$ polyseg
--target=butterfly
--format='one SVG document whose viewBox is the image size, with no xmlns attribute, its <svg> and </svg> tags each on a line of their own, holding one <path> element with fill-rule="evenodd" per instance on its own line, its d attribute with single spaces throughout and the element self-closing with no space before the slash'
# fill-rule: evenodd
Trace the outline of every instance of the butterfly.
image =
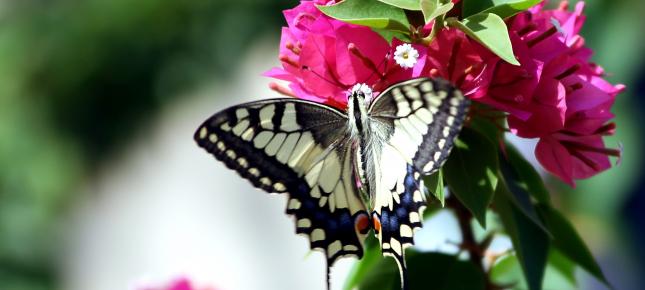
<svg viewBox="0 0 645 290">
<path fill-rule="evenodd" d="M 371 231 L 380 241 L 382 254 L 393 257 L 398 264 L 403 290 L 408 287 L 404 254 L 405 249 L 413 244 L 413 232 L 420 228 L 426 203 L 425 191 L 421 177 L 436 172 L 446 160 L 465 120 L 470 102 L 460 91 L 444 79 L 418 78 L 392 85 L 372 99 L 370 90 L 365 86 L 358 86 L 349 94 L 345 110 L 306 100 L 281 98 L 256 101 L 231 107 L 215 114 L 204 122 L 195 133 L 194 138 L 197 144 L 258 188 L 271 193 L 288 194 L 286 213 L 295 216 L 296 233 L 308 236 L 311 248 L 322 250 L 327 259 L 327 286 L 329 289 L 329 269 L 338 258 L 348 256 L 363 257 L 363 241 Z"/>
</svg>

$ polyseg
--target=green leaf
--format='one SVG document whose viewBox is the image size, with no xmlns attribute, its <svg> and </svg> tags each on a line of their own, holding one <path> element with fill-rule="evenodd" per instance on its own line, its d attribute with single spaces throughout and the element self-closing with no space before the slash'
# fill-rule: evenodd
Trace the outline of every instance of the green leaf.
<svg viewBox="0 0 645 290">
<path fill-rule="evenodd" d="M 449 26 L 456 27 L 464 32 L 469 36 L 483 45 L 504 60 L 513 65 L 519 65 L 519 62 L 515 58 L 507 28 L 502 18 L 495 14 L 491 13 L 479 13 L 466 18 L 460 22 L 454 18 L 450 18 L 447 20 Z"/>
<path fill-rule="evenodd" d="M 498 185 L 498 192 L 503 192 L 523 214 L 542 230 L 548 233 L 548 231 L 540 219 L 530 197 L 526 183 L 523 182 L 515 169 L 500 151 L 499 161 L 500 167 L 500 172 L 503 179 Z"/>
<path fill-rule="evenodd" d="M 452 152 L 443 169 L 443 173 L 450 190 L 473 215 L 485 229 L 486 213 L 487 209 L 492 199 L 498 181 L 496 174 L 498 170 L 497 157 L 497 148 L 487 138 L 475 131 L 469 128 L 464 128 L 456 141 Z"/>
<path fill-rule="evenodd" d="M 317 5 L 318 9 L 330 17 L 346 22 L 370 27 L 380 29 L 384 29 L 408 33 L 410 25 L 404 12 L 402 9 L 380 2 L 369 0 L 346 0 L 334 5 L 328 6 Z"/>
<path fill-rule="evenodd" d="M 553 208 L 542 204 L 538 209 L 553 236 L 553 245 L 564 255 L 580 266 L 609 287 L 612 287 L 604 275 L 601 269 L 593 257 L 590 251 L 573 226 L 563 215 Z"/>
<path fill-rule="evenodd" d="M 577 289 L 574 275 L 575 271 L 575 265 L 556 250 L 551 249 L 548 255 L 548 263 L 545 272 L 543 289 L 573 290 Z M 490 272 L 490 278 L 492 282 L 503 287 L 504 289 L 523 290 L 528 288 L 523 277 L 521 265 L 516 255 L 511 253 L 498 259 L 492 266 Z"/>
<path fill-rule="evenodd" d="M 344 286 L 344 290 L 350 290 L 354 289 L 358 286 L 360 282 L 365 280 L 365 278 L 370 272 L 374 271 L 374 268 L 378 266 L 381 260 L 382 256 L 378 243 L 378 241 L 371 233 L 365 241 L 364 246 L 364 254 L 362 258 L 355 263 L 350 272 Z"/>
<path fill-rule="evenodd" d="M 511 239 L 521 265 L 529 290 L 541 290 L 543 281 L 549 248 L 549 238 L 545 232 L 537 226 L 518 209 L 513 204 L 506 194 L 499 192 L 495 194 L 494 205 L 502 221 L 505 230 Z"/>
<path fill-rule="evenodd" d="M 576 283 L 575 272 L 576 267 L 574 263 L 565 256 L 558 250 L 552 247 L 549 254 L 548 261 L 548 265 L 558 272 L 562 277 L 566 279 L 569 283 L 574 284 Z"/>
<path fill-rule="evenodd" d="M 371 29 L 383 37 L 390 45 L 394 37 L 402 41 L 409 42 L 410 42 L 410 38 L 409 35 L 398 31 L 394 31 L 385 29 L 381 29 L 373 28 Z"/>
<path fill-rule="evenodd" d="M 409 290 L 424 290 L 430 288 L 434 290 L 481 290 L 485 289 L 485 275 L 474 264 L 469 261 L 460 261 L 456 256 L 438 253 L 416 253 L 408 250 L 406 262 L 408 268 L 409 282 Z M 364 279 L 359 285 L 359 289 L 382 290 L 401 289 L 400 284 L 398 271 L 395 264 L 391 258 L 383 258 L 378 266 L 368 275 Z"/>
<path fill-rule="evenodd" d="M 551 204 L 550 196 L 539 173 L 535 169 L 522 155 L 513 145 L 507 142 L 506 145 L 506 150 L 508 161 L 515 170 L 521 183 L 520 186 L 531 194 L 539 203 L 547 205 Z"/>
<path fill-rule="evenodd" d="M 496 145 L 500 144 L 500 141 L 503 137 L 503 133 L 499 128 L 504 126 L 506 120 L 503 112 L 495 112 L 491 107 L 475 102 L 471 106 L 471 110 L 489 110 L 493 113 L 490 113 L 491 116 L 499 117 L 499 120 L 492 120 L 475 113 L 471 120 L 470 127 L 488 138 L 491 143 Z"/>
<path fill-rule="evenodd" d="M 420 7 L 422 12 L 423 12 L 425 23 L 428 23 L 437 17 L 445 14 L 449 12 L 454 6 L 453 2 L 449 2 L 445 4 L 441 4 L 440 0 L 420 0 Z"/>
<path fill-rule="evenodd" d="M 526 10 L 540 2 L 542 0 L 463 0 L 462 17 L 468 17 L 480 13 L 493 13 L 504 19 Z"/>
<path fill-rule="evenodd" d="M 445 205 L 444 189 L 443 176 L 442 170 L 441 170 L 431 175 L 424 177 L 424 183 L 426 187 L 440 202 L 442 207 L 446 206 Z"/>
<path fill-rule="evenodd" d="M 379 0 L 377 1 L 382 2 L 392 6 L 404 9 L 411 10 L 421 10 L 418 0 Z"/>
</svg>

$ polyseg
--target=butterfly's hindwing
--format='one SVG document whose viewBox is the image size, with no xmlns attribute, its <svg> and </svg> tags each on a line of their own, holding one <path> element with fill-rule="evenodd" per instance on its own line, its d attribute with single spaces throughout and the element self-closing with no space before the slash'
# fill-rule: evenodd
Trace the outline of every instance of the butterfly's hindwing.
<svg viewBox="0 0 645 290">
<path fill-rule="evenodd" d="M 268 192 L 289 193 L 286 212 L 295 217 L 296 233 L 308 235 L 312 249 L 321 249 L 326 255 L 330 266 L 339 257 L 347 255 L 362 256 L 363 233 L 356 232 L 356 222 L 368 219 L 365 207 L 358 196 L 352 168 L 352 152 L 345 137 L 347 119 L 340 111 L 319 104 L 295 99 L 276 99 L 249 103 L 233 107 L 216 114 L 206 121 L 194 135 L 198 144 L 254 185 Z"/>
</svg>

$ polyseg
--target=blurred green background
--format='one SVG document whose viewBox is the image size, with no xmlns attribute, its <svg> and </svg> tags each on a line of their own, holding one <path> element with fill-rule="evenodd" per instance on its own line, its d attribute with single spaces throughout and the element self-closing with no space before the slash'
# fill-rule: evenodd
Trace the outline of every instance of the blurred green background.
<svg viewBox="0 0 645 290">
<path fill-rule="evenodd" d="M 84 192 L 78 189 L 96 177 L 98 169 L 126 148 L 132 139 L 142 135 L 163 111 L 172 111 L 172 105 L 189 100 L 191 92 L 212 82 L 224 83 L 234 72 L 245 55 L 260 39 L 272 39 L 277 50 L 280 28 L 284 23 L 281 10 L 297 5 L 297 1 L 237 0 L 132 1 L 120 0 L 31 0 L 13 1 L 0 1 L 0 289 L 61 289 L 60 256 L 67 214 Z M 574 191 L 554 180 L 549 181 L 559 205 L 573 221 L 598 258 L 610 281 L 620 289 L 643 289 L 645 268 L 645 184 L 642 127 L 645 109 L 645 43 L 643 32 L 645 25 L 645 2 L 640 0 L 589 0 L 586 11 L 588 18 L 583 33 L 589 46 L 596 50 L 594 60 L 605 67 L 611 81 L 627 84 L 628 91 L 618 97 L 614 110 L 618 127 L 617 135 L 608 139 L 608 146 L 624 145 L 624 156 L 620 165 L 590 180 L 581 181 Z M 581 289 L 603 289 L 601 285 L 584 278 Z M 214 94 L 213 98 L 238 98 Z M 265 57 L 277 58 L 274 50 Z"/>
</svg>

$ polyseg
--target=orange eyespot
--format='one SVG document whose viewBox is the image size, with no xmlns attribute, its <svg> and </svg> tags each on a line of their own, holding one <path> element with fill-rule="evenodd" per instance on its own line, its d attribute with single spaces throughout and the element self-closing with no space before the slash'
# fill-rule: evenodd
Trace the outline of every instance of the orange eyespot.
<svg viewBox="0 0 645 290">
<path fill-rule="evenodd" d="M 372 221 L 374 230 L 377 235 L 381 230 L 381 224 L 380 219 L 376 212 L 374 212 L 372 216 Z"/>
<path fill-rule="evenodd" d="M 355 230 L 361 234 L 366 234 L 368 233 L 370 227 L 368 215 L 363 213 L 363 214 L 358 215 L 355 220 Z"/>
</svg>

